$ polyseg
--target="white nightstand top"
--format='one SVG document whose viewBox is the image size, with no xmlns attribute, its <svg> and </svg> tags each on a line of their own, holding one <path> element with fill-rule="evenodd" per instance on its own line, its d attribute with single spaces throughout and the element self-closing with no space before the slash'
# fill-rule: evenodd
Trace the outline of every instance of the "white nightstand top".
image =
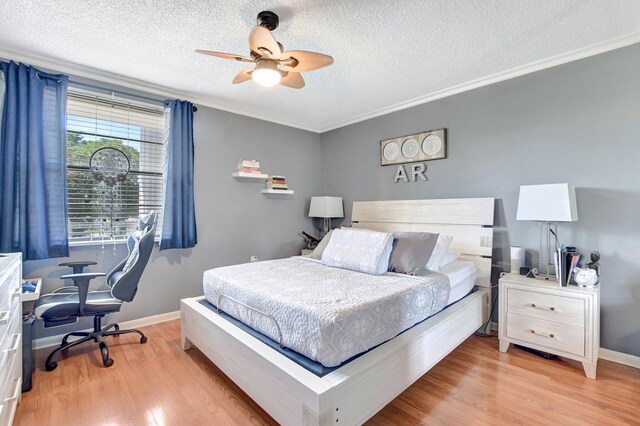
<svg viewBox="0 0 640 426">
<path fill-rule="evenodd" d="M 529 278 L 519 274 L 509 273 L 500 278 L 503 280 L 539 288 L 563 290 L 575 292 L 594 293 L 599 293 L 600 289 L 600 285 L 599 284 L 594 287 L 582 287 L 574 285 L 570 285 L 565 287 L 559 286 L 555 281 L 542 278 Z"/>
</svg>

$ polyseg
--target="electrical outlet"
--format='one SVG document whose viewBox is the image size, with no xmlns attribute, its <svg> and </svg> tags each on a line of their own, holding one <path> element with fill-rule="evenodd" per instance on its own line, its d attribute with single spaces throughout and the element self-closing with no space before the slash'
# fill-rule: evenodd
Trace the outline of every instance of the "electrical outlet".
<svg viewBox="0 0 640 426">
<path fill-rule="evenodd" d="M 251 256 L 250 257 L 250 262 L 258 262 L 259 260 L 258 256 L 254 255 L 253 255 Z"/>
</svg>

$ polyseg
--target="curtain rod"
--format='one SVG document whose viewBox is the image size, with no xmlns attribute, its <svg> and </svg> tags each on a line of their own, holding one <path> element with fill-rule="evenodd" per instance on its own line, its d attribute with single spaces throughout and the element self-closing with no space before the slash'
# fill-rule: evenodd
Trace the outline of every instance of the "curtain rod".
<svg viewBox="0 0 640 426">
<path fill-rule="evenodd" d="M 37 71 L 35 76 L 41 79 L 45 78 L 54 80 L 58 83 L 59 83 L 63 80 L 62 79 L 59 74 L 54 74 L 46 73 L 41 71 Z"/>
<path fill-rule="evenodd" d="M 128 98 L 156 104 L 163 105 L 165 101 L 157 98 L 148 97 L 127 92 L 118 91 L 109 89 L 104 87 L 86 83 L 76 81 L 70 79 L 69 83 L 74 86 L 87 89 L 96 90 L 108 93 L 117 93 L 123 95 Z M 193 108 L 194 113 L 199 109 L 194 105 Z"/>
</svg>

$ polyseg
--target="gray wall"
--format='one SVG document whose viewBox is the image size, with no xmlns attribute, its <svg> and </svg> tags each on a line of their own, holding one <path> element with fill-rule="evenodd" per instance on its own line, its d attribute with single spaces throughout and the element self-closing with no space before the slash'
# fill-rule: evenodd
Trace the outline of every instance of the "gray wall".
<svg viewBox="0 0 640 426">
<path fill-rule="evenodd" d="M 320 135 L 284 126 L 200 106 L 194 118 L 195 160 L 195 197 L 198 243 L 194 249 L 158 251 L 156 247 L 140 283 L 138 294 L 132 303 L 124 305 L 120 313 L 110 316 L 109 321 L 124 321 L 179 310 L 179 299 L 202 294 L 202 271 L 219 266 L 247 262 L 251 255 L 257 255 L 261 260 L 296 255 L 304 245 L 298 233 L 305 228 L 309 233 L 314 229 L 311 221 L 307 216 L 309 194 L 319 194 L 321 181 L 319 160 L 321 156 Z M 95 260 L 100 264 L 90 269 L 96 271 L 108 271 L 128 253 L 123 243 L 116 246 L 106 244 L 103 250 L 100 246 L 72 247 L 70 258 L 24 262 L 24 275 L 44 277 L 44 293 L 64 284 L 58 278 L 69 269 L 55 266 L 61 262 L 71 260 Z M 260 193 L 265 183 L 241 183 L 231 177 L 239 158 L 258 159 L 265 172 L 285 175 L 295 196 L 266 196 Z M 35 339 L 92 326 L 91 319 L 83 319 L 79 324 L 45 330 L 39 321 L 34 331 Z M 94 279 L 93 288 L 104 283 Z"/>
<path fill-rule="evenodd" d="M 322 173 L 324 194 L 344 197 L 347 217 L 353 200 L 372 200 L 473 197 L 496 197 L 496 210 L 494 244 L 494 275 L 509 268 L 509 245 L 521 245 L 537 256 L 539 245 L 539 231 L 536 223 L 515 221 L 519 185 L 568 182 L 577 188 L 579 222 L 559 226 L 560 241 L 577 246 L 584 254 L 597 247 L 602 254 L 601 299 L 601 347 L 640 356 L 640 227 L 638 217 L 640 210 L 640 43 L 632 46 L 531 74 L 372 119 L 322 134 Z M 448 159 L 428 162 L 427 182 L 393 183 L 396 166 L 379 167 L 379 140 L 441 127 L 448 128 Z"/>
</svg>

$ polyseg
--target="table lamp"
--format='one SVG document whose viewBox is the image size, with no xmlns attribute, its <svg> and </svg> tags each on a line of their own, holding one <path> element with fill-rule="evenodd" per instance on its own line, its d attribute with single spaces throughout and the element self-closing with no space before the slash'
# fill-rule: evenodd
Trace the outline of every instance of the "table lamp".
<svg viewBox="0 0 640 426">
<path fill-rule="evenodd" d="M 553 256 L 558 244 L 557 222 L 572 222 L 578 220 L 578 216 L 575 192 L 575 188 L 567 183 L 558 184 L 526 185 L 520 186 L 516 220 L 541 222 L 540 247 L 540 266 L 546 265 L 546 278 L 553 276 L 549 268 L 554 266 Z M 546 236 L 546 251 L 543 245 L 543 241 Z M 552 248 L 552 239 L 556 242 Z"/>
<path fill-rule="evenodd" d="M 331 224 L 331 218 L 343 218 L 344 216 L 342 197 L 321 196 L 311 197 L 311 201 L 309 211 L 309 217 L 316 217 L 324 219 L 323 228 L 323 233 L 321 237 L 329 231 Z"/>
</svg>

